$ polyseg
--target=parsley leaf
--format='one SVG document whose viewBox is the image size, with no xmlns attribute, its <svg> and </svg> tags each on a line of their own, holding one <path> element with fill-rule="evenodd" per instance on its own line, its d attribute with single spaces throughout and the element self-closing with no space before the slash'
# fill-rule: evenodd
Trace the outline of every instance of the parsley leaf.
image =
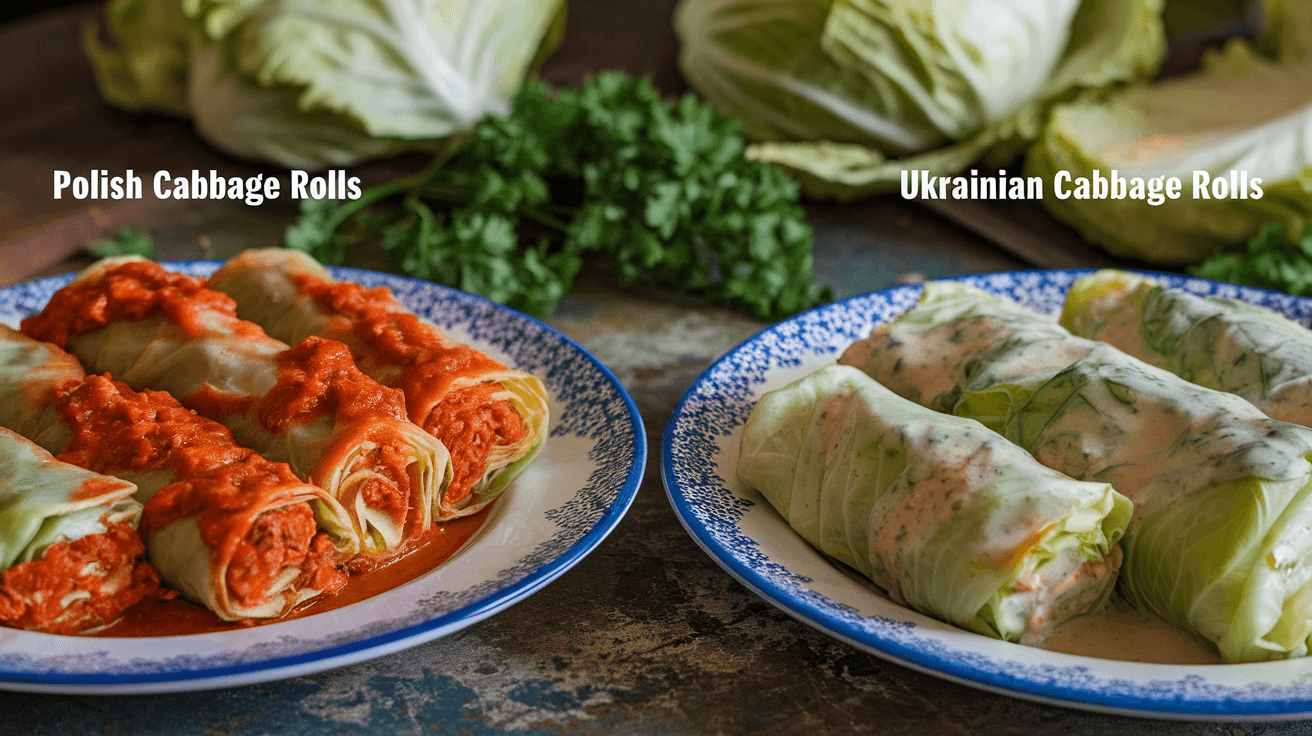
<svg viewBox="0 0 1312 736">
<path fill-rule="evenodd" d="M 100 258 L 127 255 L 136 255 L 148 258 L 154 258 L 154 251 L 152 238 L 146 233 L 129 228 L 125 228 L 117 231 L 112 237 L 99 239 L 88 244 L 87 249 Z"/>
<path fill-rule="evenodd" d="M 800 186 L 777 167 L 744 159 L 745 142 L 740 129 L 689 94 L 670 104 L 647 81 L 605 72 L 578 89 L 568 88 L 553 94 L 536 82 L 522 86 L 509 117 L 485 117 L 456 152 L 420 174 L 368 188 L 356 202 L 304 201 L 300 218 L 285 233 L 285 245 L 305 250 L 326 263 L 340 263 L 352 245 L 375 237 L 388 253 L 393 269 L 471 291 L 537 315 L 553 312 L 588 257 L 605 260 L 622 286 L 648 285 L 695 294 L 711 301 L 744 305 L 758 318 L 777 319 L 831 298 L 830 292 L 815 285 L 811 250 L 813 234 L 799 201 Z"/>
<path fill-rule="evenodd" d="M 1312 295 L 1312 226 L 1308 227 L 1299 240 L 1293 243 L 1287 242 L 1280 223 L 1273 223 L 1248 242 L 1244 253 L 1227 253 L 1214 256 L 1188 271 L 1194 275 L 1211 279 L 1283 291 L 1297 295 Z"/>
</svg>

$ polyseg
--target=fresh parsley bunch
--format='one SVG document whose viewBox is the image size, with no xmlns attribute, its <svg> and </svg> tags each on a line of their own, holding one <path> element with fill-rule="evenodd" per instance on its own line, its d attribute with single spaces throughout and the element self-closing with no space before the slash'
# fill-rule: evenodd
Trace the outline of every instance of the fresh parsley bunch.
<svg viewBox="0 0 1312 736">
<path fill-rule="evenodd" d="M 1286 242 L 1281 223 L 1273 223 L 1247 243 L 1245 252 L 1221 254 L 1211 257 L 1189 271 L 1194 275 L 1211 279 L 1283 291 L 1297 295 L 1312 295 L 1312 227 L 1308 228 L 1296 243 Z"/>
<path fill-rule="evenodd" d="M 829 292 L 815 285 L 811 250 L 813 234 L 799 203 L 799 185 L 775 166 L 744 159 L 745 141 L 737 124 L 719 116 L 690 95 L 668 104 L 646 80 L 606 72 L 579 89 L 563 89 L 553 95 L 540 83 L 527 83 L 518 93 L 510 117 L 486 116 L 452 157 L 415 176 L 377 185 L 353 201 L 305 201 L 300 219 L 287 230 L 285 243 L 328 263 L 340 263 L 350 245 L 378 237 L 396 270 L 477 293 L 533 314 L 549 314 L 571 286 L 587 253 L 604 257 L 623 286 L 650 285 L 699 295 L 711 301 L 745 305 L 759 319 L 780 318 L 830 298 Z"/>
</svg>

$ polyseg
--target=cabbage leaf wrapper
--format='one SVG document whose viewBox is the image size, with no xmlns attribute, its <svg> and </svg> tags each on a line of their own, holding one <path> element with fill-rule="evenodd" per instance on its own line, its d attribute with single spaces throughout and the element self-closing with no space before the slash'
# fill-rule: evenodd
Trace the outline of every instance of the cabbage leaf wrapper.
<svg viewBox="0 0 1312 736">
<path fill-rule="evenodd" d="M 385 287 L 367 290 L 359 285 L 335 281 L 322 265 L 304 252 L 282 248 L 250 249 L 231 259 L 210 277 L 208 285 L 236 301 L 238 317 L 259 324 L 271 337 L 293 345 L 313 335 L 345 343 L 364 373 L 382 384 L 404 391 L 409 419 L 443 442 L 455 463 L 455 477 L 438 505 L 437 518 L 443 520 L 474 513 L 495 499 L 528 464 L 545 442 L 550 418 L 547 391 L 538 377 L 510 368 L 445 334 L 440 328 L 403 308 Z"/>
<path fill-rule="evenodd" d="M 217 422 L 199 417 L 163 392 L 137 392 L 104 376 L 68 377 L 65 366 L 73 359 L 57 348 L 0 325 L 0 403 L 25 407 L 25 412 L 12 412 L 18 426 L 36 427 L 35 435 L 52 443 L 44 448 L 73 466 L 121 478 L 132 488 L 148 558 L 165 582 L 225 620 L 282 617 L 298 604 L 338 589 L 345 580 L 335 567 L 342 557 L 332 535 L 318 530 L 349 528 L 347 513 L 325 490 L 297 480 L 286 465 L 270 462 L 234 441 L 231 432 Z M 22 395 L 50 396 L 47 406 L 14 401 Z M 33 360 L 40 355 L 50 356 L 51 369 L 32 371 Z"/>
<path fill-rule="evenodd" d="M 1312 427 L 1312 331 L 1272 310 L 1238 300 L 1217 296 L 1201 296 L 1165 286 L 1148 276 L 1105 269 L 1076 281 L 1068 294 L 1060 322 L 1075 335 L 1106 342 L 1138 358 L 1202 386 L 1239 395 L 1273 418 Z"/>
<path fill-rule="evenodd" d="M 0 624 L 46 633 L 65 634 L 89 633 L 117 621 L 126 609 L 158 592 L 159 576 L 142 558 L 145 550 L 137 530 L 143 506 L 132 498 L 137 487 L 128 481 L 102 475 L 57 460 L 39 446 L 9 430 L 0 428 Z"/>
<path fill-rule="evenodd" d="M 1269 418 L 1240 397 L 1200 387 L 1101 343 L 1072 336 L 1035 339 L 1025 332 L 1061 330 L 1050 318 L 1032 312 L 1027 324 L 1019 306 L 970 286 L 946 283 L 927 285 L 922 304 L 946 314 L 946 303 L 970 309 L 995 327 L 992 340 L 956 345 L 941 340 L 954 326 L 920 318 L 918 306 L 866 340 L 849 349 L 840 362 L 858 366 L 877 379 L 894 364 L 905 381 L 915 382 L 915 356 L 888 338 L 911 339 L 915 331 L 934 343 L 912 348 L 928 355 L 957 355 L 958 374 L 952 412 L 964 416 L 982 415 L 1001 426 L 1003 435 L 1031 453 L 1041 463 L 1075 478 L 1107 482 L 1134 502 L 1135 511 L 1122 542 L 1125 554 L 1119 586 L 1128 601 L 1215 645 L 1225 662 L 1250 662 L 1307 655 L 1312 616 L 1312 430 Z M 919 327 L 901 330 L 903 319 Z"/>
<path fill-rule="evenodd" d="M 164 390 L 190 408 L 229 427 L 237 441 L 272 461 L 287 463 L 299 478 L 326 490 L 349 513 L 347 527 L 330 529 L 344 553 L 391 556 L 431 528 L 438 504 L 454 473 L 447 447 L 407 419 L 401 393 L 377 384 L 357 369 L 345 345 L 314 337 L 292 347 L 269 337 L 256 325 L 237 318 L 230 298 L 205 288 L 202 280 L 168 272 L 157 264 L 138 257 L 117 257 L 95 263 L 53 296 L 43 313 L 23 321 L 24 332 L 68 349 L 92 372 L 106 372 L 136 390 Z"/>
<path fill-rule="evenodd" d="M 80 382 L 87 374 L 76 358 L 52 344 L 31 339 L 4 325 L 0 325 L 0 425 L 32 441 L 47 451 L 56 454 L 72 440 L 69 431 L 58 418 L 53 402 L 58 388 L 66 384 Z"/>
<path fill-rule="evenodd" d="M 1112 589 L 1122 555 L 1117 543 L 1130 517 L 1133 505 L 1106 483 L 1076 481 L 1039 464 L 1018 447 L 973 420 L 933 412 L 897 396 L 860 371 L 847 366 L 830 366 L 760 399 L 744 428 L 737 472 L 744 483 L 759 490 L 799 534 L 819 550 L 865 574 L 900 603 L 976 633 L 1030 645 L 1042 644 L 1056 625 L 1101 605 Z"/>
</svg>

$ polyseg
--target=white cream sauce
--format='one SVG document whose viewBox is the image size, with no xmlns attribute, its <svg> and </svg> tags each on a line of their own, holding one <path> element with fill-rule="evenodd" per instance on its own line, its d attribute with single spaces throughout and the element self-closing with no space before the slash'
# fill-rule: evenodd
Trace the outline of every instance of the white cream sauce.
<svg viewBox="0 0 1312 736">
<path fill-rule="evenodd" d="M 1056 628 L 1044 648 L 1051 651 L 1114 660 L 1159 664 L 1191 665 L 1196 664 L 1221 664 L 1219 654 L 1212 648 L 1159 618 L 1135 609 L 1119 597 L 1113 597 L 1103 608 L 1096 612 L 1069 620 Z"/>
<path fill-rule="evenodd" d="M 1109 343 L 1137 358 L 1160 368 L 1167 368 L 1165 358 L 1146 342 L 1142 331 L 1143 305 L 1147 294 L 1155 288 L 1156 282 L 1127 274 L 1118 289 L 1112 289 L 1102 296 L 1091 298 L 1084 311 L 1073 313 L 1072 332 L 1078 336 Z"/>
<path fill-rule="evenodd" d="M 1312 444 L 1306 428 L 1274 424 L 1243 399 L 1194 387 L 1160 369 L 1124 359 L 1123 355 L 1099 345 L 1080 361 L 1078 370 L 1053 383 L 1048 395 L 1033 398 L 1053 401 L 1056 414 L 1037 428 L 1037 435 L 1023 442 L 1043 463 L 1076 477 L 1105 479 L 1136 501 L 1136 516 L 1202 489 L 1242 477 L 1281 479 L 1309 472 L 1305 458 Z M 1162 664 L 1220 664 L 1216 649 L 1150 614 L 1140 612 L 1116 597 L 1100 611 L 1058 625 L 1045 646 L 1048 650 L 1107 659 Z M 973 334 L 949 330 L 930 310 L 894 322 L 894 337 L 901 326 L 921 341 L 912 352 L 913 336 L 893 340 L 892 348 L 902 356 L 921 356 L 914 372 L 901 360 L 892 372 L 907 383 L 928 374 L 936 384 L 946 381 L 948 368 L 964 369 L 963 354 L 975 358 L 986 343 L 998 344 L 1011 328 L 1016 345 L 1027 345 L 1044 332 L 1045 322 L 1032 316 L 1006 320 L 1011 307 L 1003 305 L 992 329 Z M 1035 368 L 1032 355 L 1005 368 Z M 989 324 L 987 316 L 973 315 L 979 324 Z M 1073 396 L 1060 402 L 1062 390 Z"/>
</svg>

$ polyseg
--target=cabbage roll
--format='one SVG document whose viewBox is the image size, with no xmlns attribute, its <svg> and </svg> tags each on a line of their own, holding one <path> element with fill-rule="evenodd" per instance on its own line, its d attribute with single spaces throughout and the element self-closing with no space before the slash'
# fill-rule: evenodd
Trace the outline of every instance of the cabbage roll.
<svg viewBox="0 0 1312 736">
<path fill-rule="evenodd" d="M 281 248 L 248 250 L 231 259 L 209 279 L 209 286 L 235 299 L 238 317 L 260 324 L 273 338 L 294 344 L 314 334 L 346 343 L 363 371 L 382 384 L 403 390 L 410 419 L 444 442 L 453 457 L 455 474 L 438 514 L 442 519 L 475 512 L 496 497 L 533 457 L 545 440 L 549 422 L 548 397 L 539 378 L 511 369 L 468 346 L 454 340 L 437 327 L 404 309 L 384 286 L 369 291 L 359 285 L 335 281 L 319 263 L 303 252 Z"/>
<path fill-rule="evenodd" d="M 300 603 L 340 588 L 346 578 L 336 567 L 343 555 L 333 535 L 349 535 L 350 523 L 346 510 L 326 491 L 298 480 L 285 464 L 271 462 L 235 442 L 230 431 L 218 423 L 198 416 L 164 392 L 137 392 L 104 376 L 71 377 L 67 353 L 0 325 L 0 405 L 10 406 L 6 418 L 53 443 L 47 447 L 62 462 L 125 479 L 138 510 L 149 558 L 165 582 L 225 620 L 280 617 Z M 23 396 L 49 396 L 47 406 L 20 400 Z M 43 368 L 34 362 L 39 355 L 49 356 L 51 364 Z M 320 532 L 321 525 L 335 534 Z"/>
<path fill-rule="evenodd" d="M 52 407 L 57 387 L 80 381 L 87 375 L 75 357 L 53 345 L 26 337 L 6 325 L 0 324 L 0 427 L 7 428 L 34 442 L 48 452 L 58 453 L 72 438 Z"/>
<path fill-rule="evenodd" d="M 1060 322 L 1076 335 L 1110 343 L 1121 350 L 1197 384 L 1241 396 L 1273 418 L 1312 427 L 1312 330 L 1264 307 L 1217 296 L 1203 297 L 1163 286 L 1151 277 L 1106 269 L 1078 280 L 1069 291 Z"/>
<path fill-rule="evenodd" d="M 933 412 L 894 394 L 860 371 L 847 366 L 830 366 L 761 398 L 750 415 L 743 433 L 737 473 L 744 483 L 760 491 L 802 537 L 823 552 L 867 575 L 899 603 L 977 633 L 1031 645 L 1041 644 L 1056 625 L 1102 604 L 1111 590 L 1122 555 L 1117 543 L 1131 515 L 1131 503 L 1106 483 L 1075 481 L 1038 463 L 1018 447 L 973 420 Z"/>
<path fill-rule="evenodd" d="M 916 383 L 918 355 L 957 356 L 954 389 L 934 397 L 962 416 L 982 415 L 1001 427 L 1002 434 L 1049 467 L 1078 479 L 1109 483 L 1134 502 L 1134 513 L 1122 543 L 1125 554 L 1119 588 L 1130 602 L 1215 645 L 1226 662 L 1248 662 L 1307 655 L 1312 620 L 1312 430 L 1269 418 L 1238 396 L 1199 387 L 1099 342 L 1055 334 L 1051 318 L 1025 311 L 1009 301 L 960 284 L 928 284 L 921 304 L 846 352 L 839 362 L 859 367 L 878 380 L 891 371 L 905 383 Z M 941 314 L 972 313 L 995 327 L 990 340 L 950 342 L 960 325 L 927 319 L 921 307 Z M 939 376 L 935 387 L 925 386 L 922 395 L 947 382 Z"/>
<path fill-rule="evenodd" d="M 916 307 L 893 320 L 876 326 L 869 337 L 848 347 L 839 362 L 859 367 L 899 395 L 937 411 L 952 413 L 962 397 L 964 376 L 970 375 L 977 383 L 972 388 L 970 417 L 999 433 L 1009 413 L 1010 393 L 989 394 L 990 385 L 1042 383 L 1051 376 L 1051 366 L 1067 366 L 1092 349 L 1092 343 L 1070 340 L 1070 334 L 1053 320 L 1036 318 L 1035 312 L 1008 300 L 993 298 L 981 291 L 954 282 L 928 282 Z M 990 360 L 981 366 L 980 357 L 988 355 Z"/>
<path fill-rule="evenodd" d="M 136 488 L 132 483 L 85 470 L 57 460 L 46 451 L 6 428 L 0 432 L 0 625 L 54 634 L 89 633 L 115 622 L 128 608 L 158 593 L 159 575 L 142 559 L 145 549 L 136 528 L 143 509 L 133 497 Z"/>
<path fill-rule="evenodd" d="M 328 491 L 350 513 L 350 535 L 339 535 L 345 550 L 375 557 L 394 555 L 431 528 L 453 473 L 450 456 L 442 443 L 407 420 L 402 392 L 382 386 L 359 371 L 344 344 L 312 336 L 292 348 L 265 335 L 257 325 L 237 318 L 230 298 L 205 287 L 202 280 L 167 272 L 158 264 L 140 259 L 108 259 L 94 265 L 54 295 L 44 311 L 23 321 L 24 333 L 70 350 L 92 372 L 106 372 L 137 390 L 165 390 L 189 408 L 228 427 L 239 442 L 275 462 L 286 462 L 298 477 Z"/>
</svg>

